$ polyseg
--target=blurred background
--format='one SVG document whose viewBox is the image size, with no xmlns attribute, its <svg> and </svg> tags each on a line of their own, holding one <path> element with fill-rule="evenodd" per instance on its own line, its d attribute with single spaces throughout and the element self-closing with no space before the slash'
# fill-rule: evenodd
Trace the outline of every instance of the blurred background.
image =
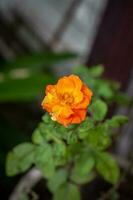
<svg viewBox="0 0 133 200">
<path fill-rule="evenodd" d="M 50 83 L 54 83 L 58 76 L 70 73 L 73 66 L 81 64 L 85 64 L 89 67 L 99 64 L 103 64 L 105 68 L 105 72 L 104 77 L 119 81 L 122 86 L 122 90 L 126 92 L 129 96 L 133 97 L 133 72 L 132 68 L 133 64 L 133 1 L 131 0 L 47 0 L 0 0 L 0 132 L 1 136 L 0 141 L 0 190 L 2 199 L 8 199 L 10 194 L 20 177 L 10 178 L 6 177 L 5 172 L 5 157 L 7 153 L 12 147 L 21 142 L 30 140 L 32 132 L 40 120 L 43 113 L 40 105 L 46 84 Z M 117 107 L 116 110 L 112 109 L 111 113 L 125 114 L 129 116 L 130 120 L 127 126 L 122 129 L 118 140 L 115 145 L 114 151 L 124 159 L 131 161 L 133 145 L 132 133 L 133 129 L 133 108 Z M 129 200 L 133 199 L 133 182 L 132 171 L 127 176 L 124 183 L 120 186 L 119 190 L 123 192 L 123 199 Z M 97 199 L 97 187 L 99 187 L 99 180 L 88 188 L 88 193 L 92 195 L 92 199 Z M 47 197 L 46 199 L 50 199 L 50 195 L 48 191 L 44 191 Z M 106 189 L 106 184 L 103 184 L 101 191 Z M 87 194 L 85 199 L 88 199 Z"/>
</svg>

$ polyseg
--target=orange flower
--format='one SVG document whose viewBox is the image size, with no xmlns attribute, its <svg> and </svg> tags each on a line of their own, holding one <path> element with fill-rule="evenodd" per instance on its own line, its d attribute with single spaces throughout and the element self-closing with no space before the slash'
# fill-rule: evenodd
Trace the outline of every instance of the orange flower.
<svg viewBox="0 0 133 200">
<path fill-rule="evenodd" d="M 46 88 L 46 95 L 43 100 L 42 105 L 43 109 L 45 109 L 50 113 L 52 117 L 51 118 L 52 120 L 57 121 L 65 126 L 69 125 L 70 124 L 77 124 L 84 120 L 86 116 L 87 110 L 87 108 L 90 103 L 92 95 L 92 91 L 82 82 L 78 76 L 74 75 L 69 75 L 71 76 L 65 76 L 59 79 L 56 85 L 48 85 Z"/>
</svg>

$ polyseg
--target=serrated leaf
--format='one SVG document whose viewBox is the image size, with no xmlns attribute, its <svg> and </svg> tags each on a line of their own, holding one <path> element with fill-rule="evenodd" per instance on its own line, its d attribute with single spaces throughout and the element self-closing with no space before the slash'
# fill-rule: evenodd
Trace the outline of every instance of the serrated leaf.
<svg viewBox="0 0 133 200">
<path fill-rule="evenodd" d="M 105 121 L 105 126 L 113 128 L 118 128 L 122 125 L 128 122 L 128 117 L 127 117 L 123 115 L 117 115 L 113 117 L 111 117 L 113 118 Z"/>
<path fill-rule="evenodd" d="M 55 143 L 53 148 L 54 154 L 54 155 L 59 156 L 63 156 L 64 155 L 66 151 L 66 147 L 64 143 L 63 142 L 61 143 Z"/>
<path fill-rule="evenodd" d="M 48 124 L 43 123 L 45 122 L 41 122 L 38 127 L 39 128 L 37 128 L 44 140 L 47 141 L 51 140 L 51 130 L 50 132 L 51 127 L 50 123 Z"/>
<path fill-rule="evenodd" d="M 41 144 L 43 142 L 43 138 L 39 130 L 37 129 L 33 132 L 32 139 L 33 143 L 37 144 Z"/>
<path fill-rule="evenodd" d="M 83 144 L 81 143 L 78 143 L 74 144 L 68 145 L 66 151 L 66 155 L 67 159 L 71 161 L 72 159 L 73 161 L 73 159 L 78 153 L 79 155 L 83 147 Z"/>
<path fill-rule="evenodd" d="M 89 118 L 87 117 L 85 121 L 81 123 L 79 127 L 78 127 L 76 132 L 77 132 L 80 139 L 85 139 L 83 138 L 87 137 L 88 133 L 89 135 L 89 130 L 93 128 L 94 127 L 94 123 L 91 118 Z"/>
<path fill-rule="evenodd" d="M 119 179 L 120 174 L 118 165 L 116 161 L 110 154 L 103 152 L 99 153 L 98 152 L 96 159 L 96 168 L 100 175 L 107 181 L 113 184 L 117 183 L 117 182 Z"/>
<path fill-rule="evenodd" d="M 60 186 L 66 182 L 68 174 L 68 170 L 67 172 L 65 169 L 60 169 L 56 171 L 53 176 L 49 179 L 48 184 L 47 182 L 48 187 L 53 194 Z"/>
<path fill-rule="evenodd" d="M 93 156 L 87 153 L 81 153 L 77 159 L 74 166 L 73 171 L 73 173 L 77 173 L 82 175 L 90 173 L 90 172 L 92 169 L 94 165 L 95 161 Z"/>
<path fill-rule="evenodd" d="M 86 181 L 91 178 L 90 173 L 94 166 L 95 162 L 94 157 L 86 152 L 87 153 L 83 153 L 79 154 L 79 156 L 75 162 L 75 164 L 71 174 L 71 180 L 76 181 L 74 182 L 80 183 L 84 181 L 82 180 Z"/>
<path fill-rule="evenodd" d="M 53 150 L 54 162 L 56 166 L 59 166 L 65 164 L 66 160 L 66 154 L 65 156 L 66 152 L 66 147 L 64 143 L 63 142 L 61 143 L 55 143 L 53 146 Z"/>
<path fill-rule="evenodd" d="M 73 184 L 69 183 L 63 185 L 54 193 L 54 197 L 53 200 L 78 200 L 82 199 L 80 197 L 80 193 L 77 186 Z"/>
<path fill-rule="evenodd" d="M 51 116 L 47 113 L 45 113 L 42 118 L 42 121 L 47 124 L 51 123 L 52 119 L 51 121 Z"/>
<path fill-rule="evenodd" d="M 89 112 L 90 111 L 92 115 L 94 120 L 98 121 L 102 121 L 105 117 L 107 113 L 107 106 L 105 102 L 99 99 L 95 101 L 94 101 L 89 108 Z"/>
<path fill-rule="evenodd" d="M 106 127 L 101 125 L 98 126 L 94 128 L 89 130 L 88 137 L 87 135 L 86 140 L 89 144 L 90 145 L 99 150 L 102 150 L 107 148 L 107 146 L 108 148 L 111 142 L 110 135 L 107 131 Z"/>
<path fill-rule="evenodd" d="M 55 168 L 54 163 L 53 156 L 52 147 L 50 146 L 51 145 L 46 143 L 42 145 L 36 147 L 35 158 L 35 163 L 37 167 L 38 168 L 39 168 L 44 176 L 45 177 L 47 178 L 52 176 L 54 173 Z"/>
<path fill-rule="evenodd" d="M 68 144 L 72 144 L 77 143 L 78 139 L 77 134 L 76 135 L 75 131 L 68 131 L 67 136 L 66 134 L 66 139 Z"/>
<path fill-rule="evenodd" d="M 33 164 L 34 160 L 34 145 L 30 143 L 24 143 L 17 145 L 13 150 L 8 153 L 6 163 L 6 172 L 8 176 L 12 176 L 16 175 L 25 171 Z"/>
</svg>

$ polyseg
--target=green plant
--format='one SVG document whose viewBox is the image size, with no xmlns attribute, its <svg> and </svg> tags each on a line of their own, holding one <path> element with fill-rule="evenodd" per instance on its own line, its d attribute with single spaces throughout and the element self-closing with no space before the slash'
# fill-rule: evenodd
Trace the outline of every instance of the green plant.
<svg viewBox="0 0 133 200">
<path fill-rule="evenodd" d="M 55 81 L 55 76 L 53 72 L 56 64 L 61 62 L 65 62 L 74 58 L 76 58 L 76 54 L 66 52 L 62 53 L 46 52 L 42 52 L 40 53 L 32 53 L 34 54 L 23 55 L 19 56 L 12 60 L 7 62 L 1 66 L 0 73 L 0 102 L 26 102 L 35 100 L 41 93 L 46 85 Z"/>
<path fill-rule="evenodd" d="M 6 171 L 8 176 L 13 176 L 24 172 L 34 165 L 40 170 L 43 176 L 47 181 L 47 185 L 49 189 L 53 194 L 53 199 L 56 200 L 76 200 L 81 199 L 80 190 L 83 184 L 87 183 L 92 181 L 98 173 L 107 181 L 114 185 L 117 183 L 120 177 L 120 171 L 117 162 L 112 154 L 107 151 L 112 142 L 112 135 L 114 134 L 114 130 L 127 122 L 128 120 L 126 116 L 117 115 L 109 119 L 106 118 L 108 110 L 108 104 L 109 104 L 116 99 L 116 94 L 118 95 L 119 84 L 115 82 L 109 81 L 99 78 L 102 75 L 103 67 L 99 66 L 88 69 L 83 66 L 74 68 L 73 73 L 79 75 L 84 82 L 90 87 L 94 94 L 92 100 L 92 102 L 88 109 L 88 115 L 84 121 L 79 124 L 69 125 L 67 128 L 56 122 L 51 120 L 50 115 L 46 113 L 42 118 L 42 122 L 38 126 L 33 133 L 32 138 L 32 142 L 28 142 L 17 145 L 13 150 L 8 153 L 6 164 Z"/>
</svg>

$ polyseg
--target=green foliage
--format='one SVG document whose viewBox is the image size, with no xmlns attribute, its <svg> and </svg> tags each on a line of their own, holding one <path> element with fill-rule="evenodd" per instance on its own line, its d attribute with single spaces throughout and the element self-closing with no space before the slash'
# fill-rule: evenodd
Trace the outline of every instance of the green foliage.
<svg viewBox="0 0 133 200">
<path fill-rule="evenodd" d="M 94 127 L 94 123 L 92 119 L 87 117 L 86 117 L 85 121 L 82 122 L 79 127 L 77 131 L 78 135 L 79 138 L 82 139 L 86 138 L 89 133 L 89 130 L 93 128 Z"/>
<path fill-rule="evenodd" d="M 79 187 L 75 185 L 70 183 L 67 183 L 63 185 L 54 193 L 54 198 L 52 199 L 57 200 L 64 200 L 62 199 L 67 200 L 80 200 L 80 194 L 78 188 Z"/>
<path fill-rule="evenodd" d="M 0 102 L 4 102 L 29 101 L 35 100 L 42 92 L 47 84 L 52 83 L 53 83 L 55 79 L 54 76 L 53 72 L 55 68 L 51 65 L 56 65 L 60 62 L 69 60 L 77 57 L 75 54 L 67 52 L 61 53 L 45 52 L 41 52 L 43 53 L 36 53 L 28 55 L 23 55 L 18 57 L 11 61 L 6 63 L 2 67 L 0 71 L 0 77 L 2 77 L 2 79 L 0 79 Z"/>
<path fill-rule="evenodd" d="M 68 172 L 68 171 L 64 169 L 60 169 L 56 171 L 53 176 L 49 179 L 48 184 L 48 188 L 49 188 L 51 192 L 55 193 L 63 184 L 67 182 Z"/>
<path fill-rule="evenodd" d="M 30 101 L 37 98 L 38 95 L 39 97 L 43 90 L 44 92 L 44 88 L 49 82 L 53 82 L 53 78 L 51 76 L 47 75 L 36 74 L 31 76 L 19 79 L 13 78 L 6 78 L 1 82 L 0 83 L 0 102 L 7 102 L 12 101 L 10 102 L 19 101 Z"/>
<path fill-rule="evenodd" d="M 73 73 L 76 74 L 81 77 L 81 78 L 92 90 L 95 97 L 104 99 L 107 103 L 114 102 L 115 102 L 121 105 L 129 105 L 130 101 L 131 103 L 131 98 L 128 97 L 128 96 L 121 92 L 119 92 L 120 85 L 118 82 L 107 80 L 99 77 L 103 74 L 104 70 L 103 66 L 99 65 L 88 68 L 85 66 L 81 65 L 81 66 L 76 67 L 73 69 Z"/>
<path fill-rule="evenodd" d="M 8 153 L 7 157 L 6 168 L 6 172 L 8 176 L 13 176 L 25 171 L 33 164 L 34 160 L 34 145 L 30 143 L 24 143 L 17 145 L 13 150 Z"/>
<path fill-rule="evenodd" d="M 55 64 L 64 61 L 72 59 L 77 57 L 77 55 L 73 53 L 66 52 L 62 53 L 46 52 L 42 52 L 40 53 L 36 53 L 25 55 L 20 56 L 15 59 L 11 61 L 6 63 L 4 66 L 4 71 L 9 71 L 10 69 L 23 68 L 27 68 L 32 70 L 32 72 L 40 71 L 44 66 L 46 67 L 52 64 Z"/>
<path fill-rule="evenodd" d="M 54 161 L 56 166 L 65 165 L 66 161 L 66 147 L 64 143 L 63 142 L 59 142 L 53 145 L 53 151 Z"/>
<path fill-rule="evenodd" d="M 118 128 L 122 125 L 128 122 L 128 117 L 121 115 L 117 115 L 113 117 L 111 118 L 113 119 L 106 120 L 105 125 L 106 126 L 110 128 Z"/>
<path fill-rule="evenodd" d="M 95 78 L 99 77 L 103 74 L 104 70 L 104 67 L 101 65 L 96 65 L 98 66 L 94 66 L 90 68 L 88 68 L 88 71 L 89 75 Z"/>
<path fill-rule="evenodd" d="M 79 155 L 76 160 L 73 168 L 71 176 L 71 180 L 72 180 L 77 183 L 80 184 L 82 184 L 88 182 L 93 178 L 93 174 L 91 172 L 95 164 L 95 161 L 93 155 L 91 155 L 91 153 L 86 152 L 84 153 L 79 154 Z"/>
<path fill-rule="evenodd" d="M 107 113 L 107 104 L 103 101 L 99 99 L 95 101 L 94 101 L 89 108 L 90 111 L 93 116 L 93 119 L 97 121 L 102 121 L 105 117 Z"/>
<path fill-rule="evenodd" d="M 88 143 L 89 144 L 94 148 L 98 150 L 102 150 L 105 149 L 110 146 L 111 142 L 111 137 L 110 139 L 109 131 L 106 127 L 102 125 L 99 125 L 94 128 L 89 130 L 89 133 L 86 139 L 86 140 Z"/>
<path fill-rule="evenodd" d="M 103 176 L 103 178 L 113 184 L 117 183 L 117 182 L 119 179 L 120 174 L 119 169 L 119 168 L 116 161 L 109 153 L 103 152 L 99 152 L 96 156 L 96 168 L 101 176 Z"/>
<path fill-rule="evenodd" d="M 38 129 L 34 131 L 32 136 L 32 140 L 34 142 L 32 143 L 39 144 L 43 143 L 44 139 L 43 141 L 43 136 L 42 136 L 40 131 Z"/>
<path fill-rule="evenodd" d="M 81 76 L 87 75 L 87 76 L 95 78 L 99 77 L 103 74 L 104 70 L 104 67 L 101 65 L 96 66 L 89 68 L 86 67 L 82 65 L 77 67 L 76 66 L 73 70 L 73 73 L 77 74 Z"/>
<path fill-rule="evenodd" d="M 101 175 L 105 180 L 113 184 L 116 184 L 120 176 L 119 168 L 116 161 L 110 153 L 107 153 L 112 141 L 112 134 L 115 129 L 125 124 L 128 120 L 126 116 L 119 115 L 115 116 L 110 119 L 106 119 L 106 115 L 108 110 L 108 104 L 115 99 L 115 96 L 118 92 L 119 84 L 114 82 L 105 80 L 100 78 L 103 72 L 103 67 L 99 66 L 88 69 L 82 66 L 74 69 L 74 72 L 81 76 L 85 83 L 89 85 L 94 93 L 91 104 L 88 109 L 88 115 L 82 123 L 68 126 L 67 128 L 56 122 L 51 120 L 51 116 L 49 114 L 45 114 L 42 118 L 42 120 L 34 131 L 32 137 L 32 142 L 21 144 L 16 147 L 8 154 L 6 166 L 8 176 L 12 176 L 24 172 L 33 165 L 34 165 L 40 170 L 47 181 L 47 185 L 49 189 L 53 194 L 53 200 L 80 200 L 80 189 L 81 185 L 93 180 L 97 174 Z"/>
<path fill-rule="evenodd" d="M 114 101 L 121 105 L 127 106 L 131 103 L 133 102 L 133 99 L 126 94 L 121 92 L 117 92 L 119 93 L 114 96 Z"/>
<path fill-rule="evenodd" d="M 36 147 L 35 156 L 35 163 L 37 167 L 38 168 L 40 169 L 43 175 L 43 176 L 47 178 L 52 176 L 54 173 L 55 168 L 54 163 L 53 155 L 52 150 L 52 148 L 50 144 L 44 143 L 46 144 L 41 145 Z"/>
</svg>

